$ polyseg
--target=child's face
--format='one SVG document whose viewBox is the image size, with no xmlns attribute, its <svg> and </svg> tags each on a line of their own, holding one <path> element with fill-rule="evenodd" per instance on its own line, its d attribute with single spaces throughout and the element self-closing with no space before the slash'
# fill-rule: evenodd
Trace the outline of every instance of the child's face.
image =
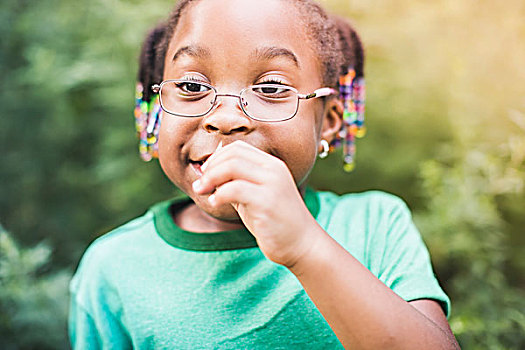
<svg viewBox="0 0 525 350">
<path fill-rule="evenodd" d="M 321 86 L 322 80 L 317 56 L 310 44 L 296 10 L 290 3 L 277 0 L 266 1 L 244 0 L 228 0 L 224 1 L 199 1 L 187 8 L 181 18 L 169 46 L 165 60 L 164 80 L 193 78 L 213 85 L 219 93 L 237 94 L 247 86 L 268 82 L 277 82 L 294 87 L 302 94 L 310 93 Z M 206 196 L 199 196 L 194 193 L 191 184 L 199 178 L 192 163 L 213 153 L 220 141 L 224 146 L 236 140 L 242 140 L 284 161 L 289 168 L 298 186 L 306 179 L 314 164 L 317 155 L 325 106 L 321 99 L 301 100 L 297 116 L 287 121 L 270 123 L 252 120 L 243 113 L 236 98 L 218 96 L 217 107 L 204 117 L 192 118 L 179 117 L 164 113 L 159 138 L 159 157 L 162 168 L 171 181 L 192 198 L 199 207 L 209 214 L 220 219 L 236 219 L 237 215 L 231 206 L 211 209 Z"/>
</svg>

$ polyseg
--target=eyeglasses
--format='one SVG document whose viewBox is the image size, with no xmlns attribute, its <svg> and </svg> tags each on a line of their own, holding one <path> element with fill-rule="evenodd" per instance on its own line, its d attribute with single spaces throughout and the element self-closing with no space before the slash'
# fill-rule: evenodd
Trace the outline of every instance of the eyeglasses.
<svg viewBox="0 0 525 350">
<path fill-rule="evenodd" d="M 153 92 L 159 93 L 161 106 L 164 111 L 175 116 L 186 117 L 200 117 L 206 115 L 215 107 L 218 97 L 234 97 L 239 99 L 240 106 L 246 116 L 257 121 L 270 122 L 286 121 L 292 118 L 298 113 L 299 101 L 328 96 L 334 94 L 335 90 L 331 88 L 320 88 L 307 95 L 299 94 L 297 90 L 289 86 L 277 84 L 263 84 L 253 85 L 241 90 L 239 94 L 219 94 L 213 86 L 207 83 L 188 80 L 167 80 L 152 86 Z"/>
</svg>

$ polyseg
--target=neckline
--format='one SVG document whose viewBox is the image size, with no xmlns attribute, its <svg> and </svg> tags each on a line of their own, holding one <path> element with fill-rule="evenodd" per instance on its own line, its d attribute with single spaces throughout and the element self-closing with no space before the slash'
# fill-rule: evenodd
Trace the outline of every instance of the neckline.
<svg viewBox="0 0 525 350">
<path fill-rule="evenodd" d="M 157 232 L 162 239 L 169 244 L 180 249 L 198 251 L 218 251 L 244 249 L 257 247 L 257 243 L 254 237 L 246 228 L 227 231 L 208 233 L 198 233 L 184 230 L 174 223 L 172 213 L 188 204 L 191 200 L 186 194 L 157 204 L 150 209 L 154 217 L 154 224 Z M 307 208 L 316 219 L 320 208 L 318 194 L 312 189 L 307 187 L 305 191 L 304 200 Z"/>
</svg>

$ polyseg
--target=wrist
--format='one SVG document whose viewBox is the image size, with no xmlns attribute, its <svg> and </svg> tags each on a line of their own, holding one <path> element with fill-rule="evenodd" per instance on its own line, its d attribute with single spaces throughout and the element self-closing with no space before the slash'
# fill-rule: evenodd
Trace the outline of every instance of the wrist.
<svg viewBox="0 0 525 350">
<path fill-rule="evenodd" d="M 293 263 L 286 266 L 297 278 L 306 272 L 313 271 L 313 268 L 323 265 L 324 261 L 329 258 L 330 250 L 329 248 L 332 238 L 316 223 L 309 231 L 304 240 L 304 244 Z"/>
</svg>

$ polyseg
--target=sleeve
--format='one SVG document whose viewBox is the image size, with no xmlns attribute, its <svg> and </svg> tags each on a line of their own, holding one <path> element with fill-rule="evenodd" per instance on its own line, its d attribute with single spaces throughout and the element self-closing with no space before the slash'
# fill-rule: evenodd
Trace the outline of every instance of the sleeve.
<svg viewBox="0 0 525 350">
<path fill-rule="evenodd" d="M 77 271 L 70 284 L 70 304 L 68 324 L 69 337 L 72 349 L 132 349 L 131 339 L 123 324 L 122 309 L 118 295 L 107 280 L 100 268 L 104 261 L 88 251 L 82 260 Z"/>
<path fill-rule="evenodd" d="M 89 313 L 76 302 L 75 297 L 72 297 L 70 301 L 69 319 L 68 324 L 70 342 L 72 349 L 101 349 L 102 342 L 97 331 L 94 320 Z"/>
<path fill-rule="evenodd" d="M 381 266 L 378 278 L 402 298 L 407 301 L 422 299 L 431 299 L 440 303 L 447 317 L 450 313 L 450 300 L 440 286 L 434 274 L 429 253 L 418 230 L 414 225 L 411 214 L 405 203 L 397 199 L 395 205 L 391 208 L 383 244 L 381 244 L 384 248 L 380 254 Z"/>
</svg>

